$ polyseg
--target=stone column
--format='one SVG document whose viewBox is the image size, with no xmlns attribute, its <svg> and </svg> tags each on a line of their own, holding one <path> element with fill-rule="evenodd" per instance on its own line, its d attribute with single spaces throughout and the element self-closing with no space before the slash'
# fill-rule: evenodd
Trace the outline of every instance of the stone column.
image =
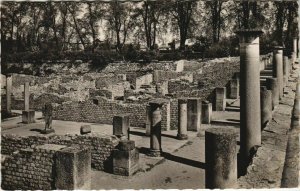
<svg viewBox="0 0 300 191">
<path fill-rule="evenodd" d="M 56 152 L 55 159 L 55 170 L 56 174 L 55 179 L 55 188 L 59 190 L 87 190 L 91 189 L 91 153 L 90 149 L 83 147 L 75 146 L 67 147 L 60 150 Z"/>
<path fill-rule="evenodd" d="M 153 101 L 149 103 L 151 114 L 150 112 L 151 122 L 150 141 L 150 151 L 149 155 L 154 157 L 158 157 L 160 156 L 162 151 L 161 144 L 161 131 L 162 113 L 162 106 L 163 106 L 165 102 L 160 100 Z"/>
<path fill-rule="evenodd" d="M 294 37 L 293 40 L 293 51 L 295 54 L 294 53 L 295 57 L 295 62 L 297 58 L 298 57 L 297 52 L 298 52 L 297 47 L 297 42 L 298 38 L 296 37 Z"/>
<path fill-rule="evenodd" d="M 11 113 L 11 102 L 12 86 L 12 76 L 11 74 L 7 74 L 6 79 L 6 108 L 8 113 Z"/>
<path fill-rule="evenodd" d="M 262 129 L 264 128 L 269 121 L 271 121 L 272 117 L 272 94 L 271 90 L 266 90 L 268 89 L 264 86 L 262 86 L 261 89 L 261 125 Z"/>
<path fill-rule="evenodd" d="M 201 113 L 202 121 L 203 124 L 209 124 L 211 123 L 212 115 L 212 104 L 207 101 L 203 101 L 202 104 L 202 109 Z"/>
<path fill-rule="evenodd" d="M 27 111 L 29 110 L 29 95 L 30 97 L 29 92 L 29 82 L 25 82 L 24 87 L 24 110 Z"/>
<path fill-rule="evenodd" d="M 130 123 L 130 115 L 128 114 L 122 114 L 113 117 L 113 135 L 114 135 L 121 138 L 129 139 Z"/>
<path fill-rule="evenodd" d="M 187 101 L 187 130 L 190 131 L 197 131 L 200 129 L 201 125 L 201 99 L 197 98 L 189 98 Z"/>
<path fill-rule="evenodd" d="M 283 47 L 279 46 L 275 46 L 277 47 L 274 47 L 274 51 L 273 56 L 274 57 L 273 62 L 273 77 L 277 78 L 278 82 L 279 92 L 279 99 L 282 99 L 283 95 Z"/>
<path fill-rule="evenodd" d="M 145 132 L 146 136 L 150 136 L 151 124 L 151 109 L 149 105 L 147 105 L 146 108 L 146 125 L 145 123 L 146 129 L 146 134 Z"/>
<path fill-rule="evenodd" d="M 218 87 L 216 88 L 215 89 L 215 111 L 225 111 L 226 105 L 226 88 L 224 87 Z"/>
<path fill-rule="evenodd" d="M 236 132 L 232 129 L 227 128 L 223 127 L 216 128 L 210 128 L 205 131 L 205 162 L 206 166 L 205 171 L 205 188 L 210 189 L 221 189 L 236 188 L 237 184 L 237 163 L 236 140 L 237 136 Z"/>
<path fill-rule="evenodd" d="M 288 82 L 289 70 L 289 60 L 287 55 L 286 54 L 283 58 L 283 74 L 284 78 L 283 76 L 284 82 L 284 86 L 286 86 Z"/>
<path fill-rule="evenodd" d="M 233 80 L 230 80 L 230 98 L 233 99 L 238 99 L 239 97 L 239 80 L 235 79 L 231 79 Z"/>
<path fill-rule="evenodd" d="M 272 109 L 274 109 L 279 103 L 279 93 L 278 82 L 277 78 L 267 78 L 266 81 L 266 86 L 268 90 L 271 90 L 272 94 Z"/>
<path fill-rule="evenodd" d="M 259 37 L 263 32 L 260 30 L 243 30 L 235 32 L 238 34 L 240 42 L 240 72 L 241 76 L 240 83 L 240 90 L 241 92 L 240 101 L 240 151 L 242 164 L 241 168 L 245 171 L 249 163 L 251 150 L 256 146 L 261 144 L 261 121 L 260 110 L 261 112 L 260 103 L 260 74 L 259 61 Z"/>
<path fill-rule="evenodd" d="M 178 131 L 177 138 L 180 140 L 186 140 L 188 138 L 187 131 L 187 100 L 185 99 L 178 99 Z"/>
</svg>

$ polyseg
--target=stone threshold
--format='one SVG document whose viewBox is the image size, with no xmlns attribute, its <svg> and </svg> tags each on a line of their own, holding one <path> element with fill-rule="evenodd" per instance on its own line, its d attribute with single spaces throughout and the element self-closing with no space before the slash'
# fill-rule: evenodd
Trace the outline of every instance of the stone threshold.
<svg viewBox="0 0 300 191">
<path fill-rule="evenodd" d="M 294 94 L 293 87 L 295 86 L 295 82 L 291 81 L 289 85 L 285 88 L 287 93 L 280 102 L 280 104 L 274 109 L 273 113 L 272 120 L 262 132 L 262 145 L 258 148 L 257 152 L 254 156 L 250 165 L 248 166 L 246 176 L 241 176 L 238 180 L 238 188 L 250 189 L 253 188 L 259 189 L 262 188 L 280 188 L 282 179 L 285 161 L 288 142 L 289 137 L 288 132 L 290 128 L 291 122 L 291 114 L 293 107 L 292 105 L 295 93 Z M 297 76 L 294 75 L 290 78 L 294 78 Z"/>
</svg>

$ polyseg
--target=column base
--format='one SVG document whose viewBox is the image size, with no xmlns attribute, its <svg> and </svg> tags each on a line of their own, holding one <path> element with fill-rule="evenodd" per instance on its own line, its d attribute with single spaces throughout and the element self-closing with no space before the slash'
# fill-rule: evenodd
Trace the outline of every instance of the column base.
<svg viewBox="0 0 300 191">
<path fill-rule="evenodd" d="M 40 132 L 43 134 L 46 134 L 55 133 L 55 130 L 53 129 L 44 129 Z"/>
<path fill-rule="evenodd" d="M 27 111 L 22 111 L 22 122 L 26 124 L 35 123 L 35 111 L 33 110 L 29 110 Z"/>
<path fill-rule="evenodd" d="M 158 150 L 150 149 L 148 155 L 148 156 L 155 157 L 160 157 L 161 155 L 161 150 Z"/>
<path fill-rule="evenodd" d="M 187 140 L 188 139 L 188 135 L 186 134 L 177 134 L 177 139 L 182 140 Z"/>
</svg>

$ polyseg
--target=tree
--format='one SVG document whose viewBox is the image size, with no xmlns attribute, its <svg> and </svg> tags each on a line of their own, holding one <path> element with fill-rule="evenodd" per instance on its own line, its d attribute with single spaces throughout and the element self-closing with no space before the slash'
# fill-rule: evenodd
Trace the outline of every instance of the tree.
<svg viewBox="0 0 300 191">
<path fill-rule="evenodd" d="M 116 35 L 116 45 L 117 51 L 122 51 L 122 49 L 126 41 L 128 35 L 128 31 L 133 27 L 134 23 L 132 18 L 133 16 L 133 7 L 131 3 L 127 3 L 115 1 L 109 3 L 108 10 L 107 21 L 108 19 L 108 27 L 109 29 L 114 31 Z"/>
<path fill-rule="evenodd" d="M 219 42 L 220 39 L 221 27 L 223 23 L 223 20 L 221 14 L 222 8 L 224 1 L 220 1 L 219 0 L 215 1 L 209 1 L 205 2 L 206 7 L 209 8 L 210 20 L 210 22 L 212 30 L 212 35 L 213 43 L 218 42 Z"/>
<path fill-rule="evenodd" d="M 171 6 L 171 13 L 177 22 L 178 28 L 179 28 L 180 40 L 180 49 L 183 50 L 185 49 L 185 42 L 188 36 L 188 33 L 191 26 L 190 25 L 193 19 L 193 17 L 192 19 L 194 9 L 196 6 L 196 2 L 191 0 L 185 1 L 176 0 L 173 6 Z"/>
</svg>

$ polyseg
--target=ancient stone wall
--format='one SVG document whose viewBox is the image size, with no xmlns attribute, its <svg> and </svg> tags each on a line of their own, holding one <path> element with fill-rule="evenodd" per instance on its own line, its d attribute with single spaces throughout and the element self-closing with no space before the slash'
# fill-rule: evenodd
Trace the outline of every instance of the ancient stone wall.
<svg viewBox="0 0 300 191">
<path fill-rule="evenodd" d="M 152 83 L 153 79 L 153 75 L 151 74 L 147 74 L 136 78 L 135 85 L 136 89 L 138 89 L 142 86 L 140 85 L 150 85 Z"/>
<path fill-rule="evenodd" d="M 13 155 L 13 153 L 22 149 L 26 149 L 30 148 L 35 149 L 37 145 L 47 144 L 68 145 L 66 146 L 75 145 L 88 146 L 91 150 L 91 163 L 93 168 L 97 170 L 103 170 L 110 171 L 112 166 L 111 165 L 112 159 L 111 157 L 113 149 L 118 145 L 119 139 L 112 135 L 104 135 L 96 133 L 84 135 L 55 135 L 47 136 L 41 135 L 25 137 L 9 134 L 5 134 L 1 136 L 2 140 L 1 141 L 1 154 L 9 155 Z"/>
<path fill-rule="evenodd" d="M 49 190 L 53 189 L 54 177 L 54 159 L 56 150 L 63 147 L 56 145 L 50 145 L 46 144 L 48 145 L 43 145 L 32 148 L 22 149 L 16 152 L 11 156 L 7 157 L 4 161 L 2 165 L 2 183 L 1 187 L 4 189 L 15 190 L 19 189 L 26 190 Z"/>
</svg>

